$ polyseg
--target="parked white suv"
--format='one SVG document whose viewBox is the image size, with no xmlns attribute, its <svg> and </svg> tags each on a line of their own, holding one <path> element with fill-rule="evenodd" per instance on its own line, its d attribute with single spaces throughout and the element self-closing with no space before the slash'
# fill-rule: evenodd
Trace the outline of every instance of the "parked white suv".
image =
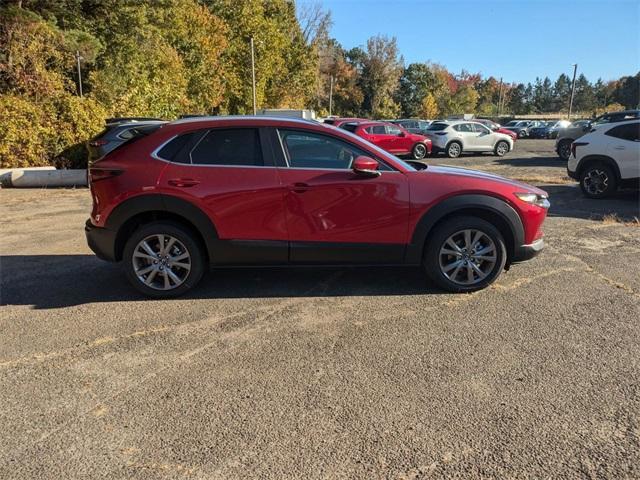
<svg viewBox="0 0 640 480">
<path fill-rule="evenodd" d="M 449 158 L 457 158 L 464 152 L 492 152 L 499 156 L 503 156 L 513 148 L 513 140 L 511 136 L 493 131 L 488 128 L 484 125 L 478 122 L 466 121 L 450 121 L 446 122 L 434 122 L 426 130 L 425 135 L 432 141 L 432 145 L 434 149 L 445 152 Z"/>
<path fill-rule="evenodd" d="M 640 185 L 640 119 L 621 123 L 600 126 L 571 144 L 571 154 L 568 161 L 567 171 L 569 176 L 579 181 L 581 189 L 586 196 L 592 198 L 603 198 L 615 192 L 620 187 Z"/>
</svg>

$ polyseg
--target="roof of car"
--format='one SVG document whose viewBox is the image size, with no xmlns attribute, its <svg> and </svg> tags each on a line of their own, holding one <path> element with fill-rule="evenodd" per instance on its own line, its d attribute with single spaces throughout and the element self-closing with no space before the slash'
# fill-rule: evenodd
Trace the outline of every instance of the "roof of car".
<svg viewBox="0 0 640 480">
<path fill-rule="evenodd" d="M 319 121 L 295 118 L 275 116 L 251 115 L 230 115 L 228 116 L 204 116 L 183 118 L 171 122 L 172 125 L 177 125 L 181 124 L 205 122 L 214 122 L 218 121 L 223 122 L 237 121 L 239 122 L 251 120 L 258 121 L 273 121 L 289 123 L 297 123 L 307 125 L 311 124 L 314 125 L 323 125 Z"/>
</svg>

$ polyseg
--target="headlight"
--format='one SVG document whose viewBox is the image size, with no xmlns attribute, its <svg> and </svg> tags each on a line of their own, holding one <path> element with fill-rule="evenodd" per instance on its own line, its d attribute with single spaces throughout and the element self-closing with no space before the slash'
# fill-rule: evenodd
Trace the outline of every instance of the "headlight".
<svg viewBox="0 0 640 480">
<path fill-rule="evenodd" d="M 514 195 L 522 201 L 534 205 L 547 209 L 551 206 L 547 196 L 539 194 L 527 192 L 515 192 Z"/>
</svg>

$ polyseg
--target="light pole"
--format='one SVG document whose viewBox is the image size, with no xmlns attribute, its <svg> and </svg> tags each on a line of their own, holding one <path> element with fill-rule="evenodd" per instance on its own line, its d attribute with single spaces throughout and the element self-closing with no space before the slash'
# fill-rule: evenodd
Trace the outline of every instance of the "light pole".
<svg viewBox="0 0 640 480">
<path fill-rule="evenodd" d="M 79 93 L 79 97 L 83 97 L 82 79 L 81 74 L 81 68 L 80 61 L 84 58 L 80 55 L 79 51 L 76 51 L 76 56 L 75 54 L 77 66 L 78 83 Z"/>
<path fill-rule="evenodd" d="M 333 101 L 332 103 L 333 91 L 334 78 L 332 74 L 330 77 L 330 86 L 329 105 L 329 115 L 331 118 L 332 114 L 332 107 Z"/>
<path fill-rule="evenodd" d="M 256 95 L 256 91 L 255 68 L 255 63 L 254 44 L 254 40 L 252 36 L 250 39 L 251 57 L 252 79 L 252 85 L 253 107 L 253 114 L 255 115 L 257 114 Z"/>
<path fill-rule="evenodd" d="M 572 84 L 570 100 L 569 107 L 568 120 L 570 121 L 571 120 L 572 110 L 572 106 L 574 98 L 575 89 L 576 77 L 577 68 L 578 64 L 577 63 L 572 65 L 574 68 Z"/>
<path fill-rule="evenodd" d="M 499 90 L 499 94 L 497 110 L 498 116 L 500 116 L 501 112 L 501 104 L 502 96 L 503 80 L 501 76 L 500 81 Z"/>
</svg>

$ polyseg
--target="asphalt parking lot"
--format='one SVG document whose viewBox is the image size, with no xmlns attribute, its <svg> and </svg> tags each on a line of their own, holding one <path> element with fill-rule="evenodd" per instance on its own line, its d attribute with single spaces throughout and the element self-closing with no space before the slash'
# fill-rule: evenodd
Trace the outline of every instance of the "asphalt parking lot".
<svg viewBox="0 0 640 480">
<path fill-rule="evenodd" d="M 97 260 L 85 244 L 83 226 L 91 206 L 88 190 L 0 190 L 2 229 L 0 256 L 0 478 L 454 478 L 640 478 L 640 248 L 639 201 L 637 192 L 622 193 L 607 201 L 588 201 L 565 175 L 565 165 L 552 152 L 553 141 L 521 140 L 507 157 L 467 156 L 454 160 L 438 157 L 427 161 L 482 169 L 542 185 L 551 195 L 552 207 L 546 225 L 547 249 L 533 261 L 512 267 L 489 289 L 469 295 L 446 294 L 432 288 L 420 271 L 412 269 L 248 269 L 212 271 L 195 292 L 175 301 L 144 300 L 130 288 L 116 266 Z"/>
</svg>

